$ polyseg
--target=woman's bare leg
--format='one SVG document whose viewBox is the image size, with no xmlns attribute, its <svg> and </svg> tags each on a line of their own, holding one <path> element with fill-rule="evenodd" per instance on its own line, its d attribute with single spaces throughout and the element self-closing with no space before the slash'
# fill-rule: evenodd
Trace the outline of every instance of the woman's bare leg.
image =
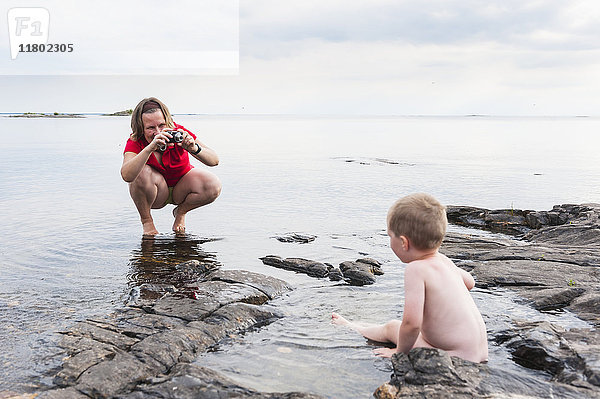
<svg viewBox="0 0 600 399">
<path fill-rule="evenodd" d="M 361 323 L 351 322 L 339 315 L 340 314 L 332 313 L 332 323 L 338 325 L 344 325 L 358 332 L 366 338 L 378 342 L 390 342 L 397 345 L 398 334 L 401 323 L 399 320 L 392 320 L 382 325 Z"/>
<path fill-rule="evenodd" d="M 180 180 L 173 189 L 173 202 L 177 205 L 173 212 L 175 218 L 173 226 L 173 230 L 177 233 L 185 233 L 185 217 L 188 212 L 199 207 L 206 205 L 214 201 L 220 195 L 221 189 L 221 184 L 218 178 L 211 173 L 197 168 L 194 168 L 185 175 Z"/>
<path fill-rule="evenodd" d="M 146 164 L 135 180 L 129 184 L 129 190 L 133 201 L 139 213 L 143 228 L 143 235 L 154 235 L 158 234 L 151 215 L 151 209 L 162 208 L 168 198 L 169 190 L 163 176 Z"/>
</svg>

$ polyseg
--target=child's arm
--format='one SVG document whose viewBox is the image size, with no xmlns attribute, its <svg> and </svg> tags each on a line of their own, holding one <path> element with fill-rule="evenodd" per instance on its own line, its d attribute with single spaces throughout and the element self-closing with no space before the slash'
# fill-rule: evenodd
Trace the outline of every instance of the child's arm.
<svg viewBox="0 0 600 399">
<path fill-rule="evenodd" d="M 458 268 L 463 279 L 465 285 L 469 291 L 475 286 L 475 281 L 471 274 L 464 270 L 460 268 Z"/>
<path fill-rule="evenodd" d="M 413 347 L 419 335 L 423 318 L 425 295 L 425 283 L 420 268 L 416 263 L 408 264 L 405 270 L 404 280 L 405 296 L 405 304 L 403 312 L 402 323 L 399 332 L 397 348 L 397 353 L 401 352 L 408 353 Z"/>
<path fill-rule="evenodd" d="M 379 348 L 373 351 L 379 356 L 384 357 L 391 357 L 394 353 L 398 353 L 402 352 L 407 353 L 412 349 L 419 335 L 423 317 L 425 294 L 425 287 L 424 280 L 418 266 L 414 264 L 408 264 L 405 270 L 404 280 L 405 292 L 405 303 L 403 313 L 402 322 L 398 332 L 397 347 L 393 349 L 389 348 Z"/>
</svg>

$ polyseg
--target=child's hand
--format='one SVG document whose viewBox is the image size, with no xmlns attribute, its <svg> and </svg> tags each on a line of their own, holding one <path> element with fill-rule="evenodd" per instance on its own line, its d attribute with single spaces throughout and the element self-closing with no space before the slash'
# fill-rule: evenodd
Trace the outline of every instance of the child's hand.
<svg viewBox="0 0 600 399">
<path fill-rule="evenodd" d="M 373 350 L 373 353 L 378 357 L 390 358 L 393 354 L 397 353 L 397 349 L 395 348 L 388 348 L 384 347 L 382 348 L 378 348 Z"/>
</svg>

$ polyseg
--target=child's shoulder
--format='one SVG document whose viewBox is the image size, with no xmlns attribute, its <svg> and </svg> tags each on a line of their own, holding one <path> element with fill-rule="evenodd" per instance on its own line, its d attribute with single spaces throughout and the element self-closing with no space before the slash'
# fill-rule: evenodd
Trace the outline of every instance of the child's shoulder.
<svg viewBox="0 0 600 399">
<path fill-rule="evenodd" d="M 418 269 L 424 271 L 429 270 L 433 270 L 437 269 L 441 267 L 445 268 L 450 267 L 455 267 L 454 262 L 446 256 L 438 252 L 433 255 L 422 259 L 413 260 L 407 264 L 407 268 Z"/>
</svg>

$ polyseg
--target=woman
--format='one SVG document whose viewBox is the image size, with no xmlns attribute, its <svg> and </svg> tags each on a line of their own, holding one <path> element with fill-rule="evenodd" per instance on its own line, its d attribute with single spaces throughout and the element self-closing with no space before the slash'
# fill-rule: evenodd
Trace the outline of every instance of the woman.
<svg viewBox="0 0 600 399">
<path fill-rule="evenodd" d="M 150 97 L 141 101 L 133 111 L 131 121 L 132 133 L 125 146 L 121 175 L 124 180 L 129 183 L 130 194 L 139 212 L 143 228 L 143 234 L 152 236 L 158 234 L 151 215 L 151 209 L 159 209 L 170 203 L 176 205 L 173 211 L 174 218 L 173 231 L 180 233 L 185 233 L 185 217 L 187 212 L 212 202 L 218 197 L 221 191 L 221 185 L 219 179 L 211 173 L 192 166 L 189 160 L 190 155 L 208 166 L 217 166 L 219 161 L 217 154 L 197 139 L 196 135 L 182 126 L 175 123 L 166 105 L 156 98 Z M 181 132 L 181 142 L 170 142 L 176 132 Z"/>
</svg>

